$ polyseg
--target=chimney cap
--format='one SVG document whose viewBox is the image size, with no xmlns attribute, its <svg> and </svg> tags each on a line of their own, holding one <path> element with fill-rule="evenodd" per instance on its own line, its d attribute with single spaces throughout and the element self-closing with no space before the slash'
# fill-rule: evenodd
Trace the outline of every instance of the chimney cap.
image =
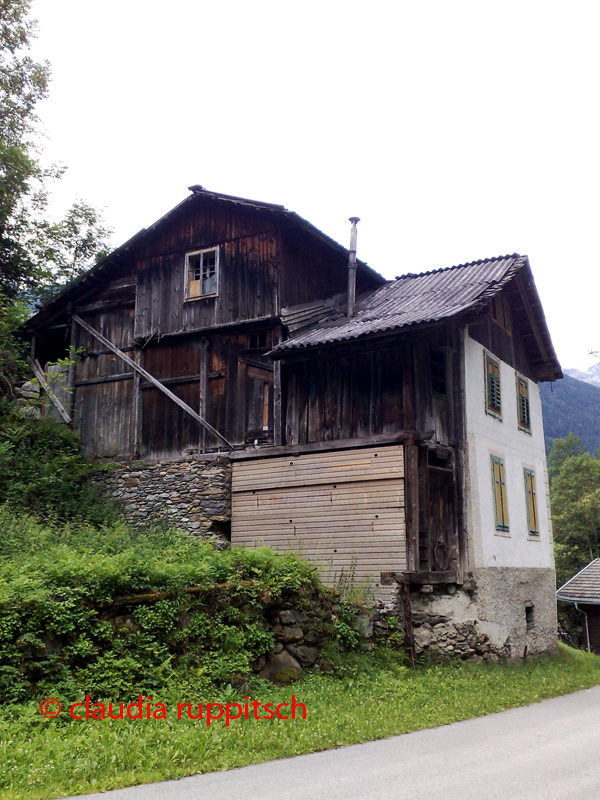
<svg viewBox="0 0 600 800">
<path fill-rule="evenodd" d="M 360 218 L 356 216 L 354 216 L 349 218 L 349 221 L 355 224 L 359 222 L 360 222 Z"/>
</svg>

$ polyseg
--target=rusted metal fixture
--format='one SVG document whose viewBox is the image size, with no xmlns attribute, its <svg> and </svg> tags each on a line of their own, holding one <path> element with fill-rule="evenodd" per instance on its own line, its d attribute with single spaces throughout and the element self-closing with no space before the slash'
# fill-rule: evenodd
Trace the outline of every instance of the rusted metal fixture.
<svg viewBox="0 0 600 800">
<path fill-rule="evenodd" d="M 357 241 L 357 224 L 361 219 L 357 217 L 352 217 L 348 220 L 352 223 L 351 231 L 348 270 L 348 288 L 347 311 L 347 317 L 354 317 L 356 289 L 356 279 L 357 263 L 356 259 Z"/>
</svg>

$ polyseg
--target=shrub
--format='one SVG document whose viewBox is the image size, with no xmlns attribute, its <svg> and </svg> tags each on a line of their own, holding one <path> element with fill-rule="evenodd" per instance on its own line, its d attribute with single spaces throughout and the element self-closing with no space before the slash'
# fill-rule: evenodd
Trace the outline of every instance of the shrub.
<svg viewBox="0 0 600 800">
<path fill-rule="evenodd" d="M 270 609 L 287 599 L 298 605 L 327 607 L 329 593 L 319 585 L 314 568 L 292 554 L 280 557 L 265 549 L 215 551 L 209 543 L 176 531 L 139 532 L 120 522 L 100 527 L 81 522 L 43 523 L 0 507 L 0 576 L 0 699 L 6 701 L 23 700 L 38 694 L 67 698 L 87 693 L 94 697 L 135 696 L 181 680 L 227 682 L 234 676 L 250 675 L 252 661 L 272 650 L 275 641 L 264 620 Z"/>
</svg>

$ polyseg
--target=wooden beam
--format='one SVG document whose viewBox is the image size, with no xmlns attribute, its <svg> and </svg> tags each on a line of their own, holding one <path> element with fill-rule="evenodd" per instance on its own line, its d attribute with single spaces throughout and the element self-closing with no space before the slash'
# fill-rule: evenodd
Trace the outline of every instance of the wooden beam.
<svg viewBox="0 0 600 800">
<path fill-rule="evenodd" d="M 266 448 L 235 451 L 231 453 L 231 460 L 244 460 L 275 457 L 285 455 L 299 455 L 307 453 L 322 452 L 347 449 L 363 448 L 390 444 L 401 444 L 407 440 L 420 441 L 426 440 L 433 435 L 433 431 L 402 431 L 392 434 L 373 435 L 354 439 L 338 440 L 297 445 L 290 445 L 279 447 L 270 446 Z"/>
<path fill-rule="evenodd" d="M 232 444 L 194 410 L 166 387 L 152 375 L 130 358 L 101 334 L 82 319 L 74 313 L 73 318 L 80 326 L 108 348 L 143 377 L 166 395 L 183 410 L 195 419 L 213 436 L 223 443 L 228 449 L 232 449 Z"/>
<path fill-rule="evenodd" d="M 208 411 L 209 395 L 209 338 L 203 337 L 200 342 L 200 369 L 199 382 L 200 386 L 199 399 L 199 412 L 201 416 L 205 417 Z M 201 452 L 206 452 L 207 448 L 206 437 L 206 432 L 202 430 L 199 443 Z"/>
<path fill-rule="evenodd" d="M 548 352 L 545 344 L 538 330 L 538 324 L 534 314 L 533 310 L 526 293 L 527 289 L 521 274 L 517 274 L 516 279 L 517 286 L 519 287 L 527 316 L 532 327 L 536 342 L 545 361 L 549 360 Z"/>
<path fill-rule="evenodd" d="M 71 424 L 71 417 L 64 408 L 56 395 L 53 391 L 45 377 L 44 373 L 39 362 L 28 357 L 28 362 L 34 373 L 38 381 L 66 424 Z"/>
<path fill-rule="evenodd" d="M 100 301 L 94 303 L 76 307 L 76 311 L 80 313 L 84 313 L 97 311 L 110 310 L 124 306 L 135 306 L 135 297 L 127 297 L 119 300 L 115 299 Z"/>
<path fill-rule="evenodd" d="M 451 583 L 457 583 L 457 574 L 455 570 L 447 570 L 443 571 L 415 571 L 393 572 L 382 572 L 380 576 L 382 585 L 391 585 L 396 584 L 405 585 L 427 585 Z"/>
<path fill-rule="evenodd" d="M 161 379 L 162 386 L 172 385 L 181 383 L 200 382 L 203 374 L 199 373 L 194 375 L 188 375 L 171 378 Z M 141 383 L 140 389 L 149 389 L 154 388 L 154 385 L 147 381 Z"/>
<path fill-rule="evenodd" d="M 142 401 L 140 389 L 141 387 L 141 377 L 138 371 L 132 372 L 133 381 L 132 414 L 130 432 L 130 436 L 132 459 L 140 458 L 142 433 Z M 143 350 L 137 346 L 134 355 L 134 359 L 137 364 L 141 366 L 143 355 Z"/>
<path fill-rule="evenodd" d="M 77 387 L 119 381 L 133 378 L 136 373 L 130 372 L 125 373 L 120 373 L 92 378 L 86 379 L 82 379 L 75 381 L 74 386 Z"/>
</svg>

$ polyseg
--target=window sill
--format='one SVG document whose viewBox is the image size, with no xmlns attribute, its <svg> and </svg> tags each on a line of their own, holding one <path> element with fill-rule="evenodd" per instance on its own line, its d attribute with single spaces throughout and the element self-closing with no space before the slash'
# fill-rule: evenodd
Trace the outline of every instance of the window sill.
<svg viewBox="0 0 600 800">
<path fill-rule="evenodd" d="M 531 436 L 532 434 L 532 432 L 530 428 L 527 428 L 521 425 L 518 425 L 519 432 L 520 431 Z"/>
<path fill-rule="evenodd" d="M 529 534 L 528 537 L 528 541 L 536 542 L 540 543 L 541 539 L 541 538 L 540 534 Z"/>
<path fill-rule="evenodd" d="M 511 538 L 511 534 L 509 530 L 502 530 L 496 529 L 494 533 L 495 536 L 500 536 L 506 538 Z"/>
<path fill-rule="evenodd" d="M 186 303 L 190 302 L 194 302 L 199 300 L 214 299 L 218 297 L 218 294 L 211 294 L 209 295 L 205 295 L 194 297 L 189 297 L 185 298 L 184 302 Z"/>
<path fill-rule="evenodd" d="M 502 415 L 486 407 L 485 410 L 486 415 L 490 416 L 497 420 L 497 421 L 502 422 Z"/>
</svg>

